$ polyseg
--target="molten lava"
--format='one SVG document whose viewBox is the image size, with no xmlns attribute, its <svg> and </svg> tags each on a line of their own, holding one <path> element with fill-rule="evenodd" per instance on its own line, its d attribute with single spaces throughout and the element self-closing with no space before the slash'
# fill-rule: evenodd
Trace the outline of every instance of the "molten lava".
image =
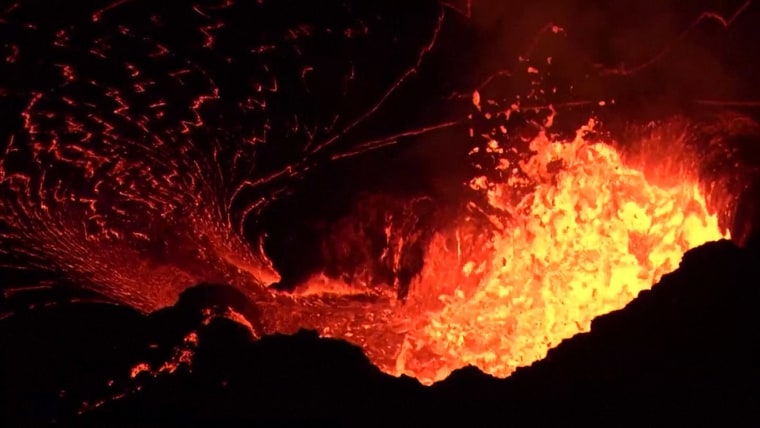
<svg viewBox="0 0 760 428">
<path fill-rule="evenodd" d="M 579 130 L 574 141 L 554 142 L 543 132 L 529 144 L 534 155 L 519 165 L 510 166 L 516 174 L 503 182 L 490 182 L 484 177 L 475 178 L 470 185 L 487 193 L 489 203 L 506 214 L 491 221 L 503 227 L 484 239 L 467 232 L 471 218 L 464 218 L 451 234 L 440 233 L 428 247 L 424 269 L 412 285 L 407 302 L 395 308 L 399 322 L 394 328 L 406 334 L 394 366 L 382 361 L 375 361 L 384 372 L 414 376 L 425 384 L 440 380 L 459 367 L 473 365 L 488 373 L 502 377 L 545 356 L 549 349 L 575 334 L 589 330 L 592 318 L 625 307 L 640 291 L 650 288 L 662 275 L 675 269 L 684 253 L 690 248 L 728 236 L 720 231 L 717 217 L 709 213 L 697 183 L 687 180 L 674 187 L 659 187 L 647 181 L 644 173 L 624 163 L 618 151 L 609 144 L 589 142 L 584 136 L 593 126 L 593 122 Z M 516 187 L 531 183 L 531 192 L 516 204 L 509 203 Z M 385 345 L 349 335 L 343 337 L 360 344 L 372 359 L 373 346 Z M 321 330 L 325 336 L 341 336 L 327 326 Z M 492 142 L 491 147 L 498 153 L 498 143 Z M 323 280 L 319 291 L 327 290 Z"/>
<path fill-rule="evenodd" d="M 558 141 L 543 132 L 530 142 L 531 158 L 507 156 L 512 148 L 491 139 L 481 153 L 493 159 L 501 180 L 479 176 L 467 184 L 484 195 L 489 207 L 470 202 L 470 212 L 432 237 L 420 233 L 415 210 L 400 210 L 385 226 L 386 251 L 380 257 L 394 273 L 374 282 L 398 275 L 404 248 L 412 242 L 425 249 L 423 269 L 401 294 L 396 284 L 375 288 L 370 268 L 338 279 L 326 269 L 290 294 L 266 287 L 281 278 L 263 248 L 264 228 L 253 244 L 247 235 L 251 221 L 323 161 L 347 158 L 460 122 L 454 120 L 407 130 L 406 118 L 397 129 L 384 114 L 405 101 L 398 89 L 423 74 L 422 62 L 435 44 L 447 13 L 438 2 L 418 2 L 416 14 L 392 2 L 356 2 L 361 8 L 338 2 L 293 8 L 278 2 L 233 2 L 178 6 L 180 12 L 134 9 L 139 2 L 118 2 L 100 11 L 73 8 L 72 23 L 30 22 L 36 2 L 20 2 L 0 13 L 0 25 L 9 37 L 0 94 L 17 113 L 0 157 L 0 255 L 13 267 L 61 272 L 66 279 L 146 312 L 173 304 L 185 289 L 202 282 L 233 284 L 262 312 L 253 320 L 227 314 L 261 335 L 307 328 L 355 343 L 386 373 L 411 375 L 429 384 L 468 364 L 500 377 L 539 359 L 562 340 L 589 329 L 592 318 L 620 308 L 676 267 L 685 250 L 726 236 L 709 210 L 695 178 L 678 175 L 677 186 L 655 182 L 611 145 L 592 141 L 584 135 L 594 124 L 581 128 L 572 141 Z M 544 106 L 558 93 L 532 64 L 527 70 L 530 92 L 519 101 Z M 164 366 L 138 365 L 137 372 L 164 373 L 190 361 L 197 337 L 189 335 Z M 350 256 L 369 241 L 359 234 L 358 244 L 339 242 Z M 485 120 L 491 120 L 476 91 L 472 100 Z M 726 26 L 733 20 L 703 13 L 698 20 L 716 19 Z M 401 109 L 399 114 L 413 116 L 422 104 Z M 348 218 L 345 230 L 367 220 Z M 376 141 L 375 128 L 390 136 Z M 375 116 L 385 120 L 379 124 L 365 123 Z M 16 78 L 27 75 L 31 81 L 20 85 Z M 552 35 L 565 32 L 551 25 Z M 545 67 L 557 67 L 549 56 Z M 50 50 L 40 54 L 45 39 Z M 422 99 L 414 90 L 405 95 Z M 589 104 L 567 100 L 570 106 Z"/>
</svg>

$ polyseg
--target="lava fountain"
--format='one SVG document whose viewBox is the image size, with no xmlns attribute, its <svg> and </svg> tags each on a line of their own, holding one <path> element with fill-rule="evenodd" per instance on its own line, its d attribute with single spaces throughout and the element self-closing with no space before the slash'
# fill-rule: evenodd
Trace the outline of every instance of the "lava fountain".
<svg viewBox="0 0 760 428">
<path fill-rule="evenodd" d="M 591 125 L 580 129 L 574 141 L 553 142 L 543 133 L 529 144 L 535 155 L 519 167 L 535 184 L 534 191 L 512 208 L 513 218 L 501 220 L 504 224 L 476 259 L 457 259 L 455 264 L 461 271 L 465 281 L 456 287 L 453 294 L 438 296 L 446 302 L 441 311 L 432 316 L 417 330 L 409 333 L 395 369 L 428 381 L 443 379 L 452 369 L 466 365 L 474 365 L 493 375 L 506 376 L 516 369 L 544 357 L 547 351 L 563 340 L 588 329 L 594 317 L 623 307 L 641 291 L 650 287 L 664 274 L 676 268 L 684 251 L 707 242 L 725 237 L 719 230 L 717 217 L 708 213 L 703 196 L 695 182 L 685 182 L 666 188 L 650 184 L 642 172 L 624 164 L 619 153 L 609 144 L 589 142 L 583 137 Z M 487 192 L 491 205 L 504 207 L 512 182 L 493 183 L 476 179 L 472 185 Z M 425 269 L 415 287 L 428 293 L 441 279 L 437 259 Z M 437 240 L 430 257 L 450 260 L 456 251 Z M 431 353 L 440 357 L 431 359 L 416 357 Z"/>
<path fill-rule="evenodd" d="M 357 344 L 385 373 L 410 375 L 428 385 L 469 364 L 501 378 L 541 358 L 561 341 L 589 329 L 592 318 L 621 308 L 677 266 L 684 252 L 705 242 L 730 236 L 708 205 L 697 175 L 683 174 L 656 181 L 610 140 L 590 137 L 598 124 L 592 120 L 568 140 L 550 134 L 552 116 L 528 142 L 527 151 L 502 143 L 493 132 L 470 153 L 489 157 L 494 164 L 465 184 L 485 202 L 467 201 L 455 219 L 436 229 L 425 242 L 423 265 L 400 300 L 393 285 L 369 288 L 322 272 L 289 293 L 266 287 L 279 279 L 259 241 L 251 245 L 242 234 L 246 220 L 262 211 L 273 198 L 270 184 L 283 177 L 300 179 L 314 163 L 342 156 L 326 150 L 347 137 L 413 74 L 437 38 L 444 12 L 431 1 L 432 26 L 410 47 L 396 73 L 358 107 L 347 101 L 334 109 L 368 112 L 343 116 L 326 114 L 309 124 L 290 112 L 296 103 L 302 116 L 322 115 L 321 100 L 342 90 L 346 101 L 358 94 L 347 89 L 358 72 L 373 77 L 376 61 L 362 66 L 346 60 L 325 66 L 332 83 L 312 92 L 313 66 L 303 66 L 301 54 L 311 46 L 304 41 L 319 36 L 318 46 L 330 46 L 338 36 L 352 55 L 375 50 L 372 43 L 354 44 L 355 39 L 387 27 L 371 7 L 359 26 L 319 32 L 316 25 L 285 26 L 277 37 L 264 33 L 256 46 L 244 46 L 229 54 L 211 49 L 216 42 L 238 37 L 236 31 L 225 32 L 225 23 L 240 15 L 231 3 L 187 10 L 195 20 L 175 32 L 195 35 L 193 50 L 163 33 L 168 40 L 155 40 L 140 31 L 164 28 L 164 16 L 129 15 L 132 25 L 104 26 L 102 12 L 88 17 L 98 38 L 75 27 L 52 30 L 57 86 L 24 94 L 19 131 L 11 133 L 0 163 L 0 188 L 5 202 L 0 208 L 0 236 L 7 245 L 0 254 L 26 259 L 34 269 L 52 269 L 115 300 L 147 311 L 172 303 L 181 290 L 202 281 L 227 282 L 243 290 L 261 311 L 260 334 L 288 333 L 304 327 Z M 385 230 L 387 244 L 400 246 L 415 236 L 395 234 L 391 220 Z M 399 250 L 381 254 L 397 272 L 402 263 Z M 265 138 L 279 138 L 298 147 L 272 148 Z M 248 5 L 250 16 L 266 16 L 260 2 Z M 36 62 L 17 48 L 11 62 Z M 327 54 L 317 49 L 309 59 L 323 60 Z M 225 76 L 239 86 L 212 79 L 211 75 Z M 274 70 L 282 61 L 290 74 Z M 391 28 L 382 39 L 397 40 Z M 91 39 L 82 50 L 77 37 Z M 316 100 L 313 106 L 302 107 L 303 99 Z M 267 163 L 289 154 L 288 162 Z M 82 64 L 65 63 L 76 54 Z M 405 24 L 416 29 L 416 19 Z M 279 112 L 280 122 L 269 121 Z"/>
<path fill-rule="evenodd" d="M 489 138 L 486 149 L 498 158 L 497 168 L 507 172 L 503 181 L 491 181 L 484 174 L 467 183 L 473 189 L 484 193 L 493 214 L 487 215 L 489 227 L 482 227 L 475 218 L 485 212 L 470 201 L 469 212 L 447 229 L 436 232 L 426 250 L 422 271 L 412 282 L 404 304 L 389 305 L 389 319 L 368 321 L 349 332 L 332 323 L 327 313 L 323 322 L 311 326 L 326 336 L 341 337 L 360 345 L 382 370 L 397 375 L 406 374 L 428 384 L 445 378 L 454 370 L 471 364 L 499 378 L 544 357 L 549 349 L 580 332 L 587 331 L 594 317 L 625 307 L 640 291 L 650 288 L 663 275 L 675 269 L 686 251 L 709 241 L 727 238 L 730 234 L 719 227 L 718 216 L 710 212 L 696 179 L 667 180 L 673 185 L 652 184 L 643 171 L 626 163 L 615 146 L 589 138 L 596 124 L 590 120 L 570 141 L 555 141 L 543 130 L 529 143 L 530 156 L 512 166 L 499 142 Z M 301 296 L 352 296 L 362 288 L 318 274 L 297 292 Z M 387 339 L 374 338 L 372 332 L 391 329 L 404 338 L 393 356 L 378 351 L 389 346 Z"/>
</svg>

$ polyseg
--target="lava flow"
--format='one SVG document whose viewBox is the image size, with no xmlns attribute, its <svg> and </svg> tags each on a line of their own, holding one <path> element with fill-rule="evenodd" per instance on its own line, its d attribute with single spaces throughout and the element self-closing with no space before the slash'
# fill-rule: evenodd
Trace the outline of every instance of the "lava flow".
<svg viewBox="0 0 760 428">
<path fill-rule="evenodd" d="M 463 218 L 453 231 L 439 233 L 430 243 L 422 272 L 412 284 L 406 303 L 394 309 L 398 321 L 394 327 L 406 335 L 394 362 L 377 357 L 374 362 L 387 373 L 410 375 L 427 384 L 440 380 L 456 369 L 470 364 L 500 378 L 545 356 L 548 350 L 574 334 L 589 330 L 594 317 L 622 308 L 641 291 L 650 288 L 663 275 L 675 269 L 686 250 L 729 235 L 720 231 L 717 216 L 709 213 L 697 183 L 687 180 L 668 188 L 649 183 L 643 172 L 625 164 L 617 150 L 609 144 L 588 141 L 584 135 L 593 128 L 593 122 L 579 130 L 573 141 L 554 142 L 543 132 L 529 144 L 534 155 L 519 165 L 510 166 L 505 159 L 499 168 L 512 169 L 511 177 L 502 182 L 490 182 L 484 177 L 475 178 L 469 185 L 486 193 L 490 204 L 506 214 L 490 218 L 501 228 L 485 239 L 472 232 L 471 217 Z M 336 333 L 329 324 L 320 328 L 324 335 L 343 337 L 363 346 L 370 357 L 385 343 Z M 530 185 L 532 190 L 514 205 L 509 202 L 517 189 Z M 494 153 L 504 153 L 495 140 L 488 144 Z M 314 281 L 312 286 L 326 292 L 325 281 Z M 343 293 L 351 288 L 334 286 L 333 293 Z M 376 330 L 378 325 L 364 325 L 366 330 Z"/>
</svg>

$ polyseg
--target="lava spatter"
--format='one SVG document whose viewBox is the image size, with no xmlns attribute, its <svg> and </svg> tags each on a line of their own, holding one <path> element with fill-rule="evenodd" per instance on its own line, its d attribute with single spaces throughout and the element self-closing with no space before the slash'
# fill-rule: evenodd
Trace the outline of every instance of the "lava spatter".
<svg viewBox="0 0 760 428">
<path fill-rule="evenodd" d="M 261 236 L 245 237 L 246 227 L 299 176 L 315 165 L 388 144 L 393 138 L 445 127 L 451 123 L 420 128 L 368 130 L 365 125 L 417 71 L 437 39 L 445 12 L 438 2 L 415 2 L 416 14 L 401 12 L 401 6 L 363 2 L 300 2 L 297 9 L 289 2 L 205 2 L 183 5 L 133 0 L 106 2 L 80 9 L 29 0 L 0 12 L 0 26 L 11 36 L 2 47 L 6 60 L 0 71 L 2 110 L 19 119 L 0 134 L 5 143 L 0 171 L 0 233 L 6 254 L 40 269 L 55 270 L 118 301 L 147 311 L 173 303 L 182 289 L 200 282 L 230 283 L 246 291 L 257 307 L 257 329 L 266 334 L 307 328 L 360 345 L 373 362 L 388 373 L 412 375 L 428 384 L 469 363 L 500 377 L 539 358 L 560 341 L 588 328 L 593 317 L 621 307 L 677 264 L 684 251 L 703 242 L 727 236 L 709 210 L 696 179 L 679 176 L 672 187 L 652 182 L 635 164 L 627 163 L 611 141 L 589 137 L 594 124 L 582 128 L 574 138 L 562 139 L 548 133 L 550 122 L 532 123 L 534 132 L 505 143 L 498 135 L 516 132 L 507 126 L 487 130 L 485 142 L 472 150 L 482 174 L 466 184 L 482 195 L 478 202 L 468 200 L 460 218 L 417 241 L 407 219 L 388 220 L 384 236 L 394 251 L 382 252 L 392 269 L 400 270 L 401 248 L 410 241 L 425 242 L 424 266 L 402 295 L 367 290 L 329 275 L 316 275 L 290 295 L 265 288 L 279 277 L 262 250 Z M 543 88 L 540 67 L 523 63 L 529 75 L 530 94 L 497 112 L 484 111 L 490 101 L 477 92 L 475 120 L 547 109 L 549 88 Z M 34 9 L 59 8 L 37 20 Z M 190 351 L 180 354 L 183 364 L 193 359 Z M 572 106 L 595 104 L 588 101 L 567 101 Z M 559 27 L 548 25 L 546 34 L 561 32 Z M 474 221 L 486 216 L 487 225 Z"/>
<path fill-rule="evenodd" d="M 624 306 L 642 290 L 650 288 L 664 274 L 676 268 L 684 252 L 706 242 L 726 237 L 719 229 L 717 216 L 708 212 L 704 197 L 696 182 L 682 182 L 666 188 L 650 184 L 642 172 L 622 162 L 620 154 L 609 144 L 589 142 L 584 138 L 590 127 L 581 128 L 573 141 L 553 141 L 542 132 L 529 146 L 535 154 L 519 166 L 532 184 L 533 191 L 512 208 L 513 216 L 504 230 L 496 232 L 478 259 L 459 261 L 464 279 L 454 291 L 441 296 L 446 302 L 440 311 L 425 321 L 417 330 L 409 332 L 396 370 L 430 382 L 443 379 L 454 369 L 467 365 L 474 365 L 496 376 L 506 376 L 516 369 L 544 357 L 547 351 L 563 340 L 588 329 L 593 318 Z M 492 183 L 480 180 L 492 203 L 502 206 L 510 205 L 502 196 L 510 194 L 509 181 Z M 416 285 L 429 292 L 439 280 L 437 269 L 425 269 Z M 445 257 L 445 249 L 431 248 L 432 257 Z M 437 358 L 419 357 L 431 354 Z M 551 166 L 560 161 L 561 167 Z"/>
<path fill-rule="evenodd" d="M 395 6 L 303 2 L 296 7 L 275 2 L 206 1 L 183 5 L 168 5 L 138 0 L 94 3 L 75 8 L 28 0 L 1 11 L 6 61 L 0 70 L 4 112 L 20 120 L 6 122 L 2 134 L 4 142 L 0 179 L 4 203 L 0 208 L 4 254 L 23 258 L 38 268 L 60 271 L 114 299 L 148 310 L 171 304 L 185 287 L 204 281 L 234 283 L 261 299 L 268 293 L 261 288 L 280 279 L 262 250 L 260 237 L 245 237 L 246 225 L 312 163 L 316 153 L 328 160 L 407 78 L 435 40 L 443 11 L 436 2 L 419 3 L 418 14 L 408 16 Z M 405 46 L 385 54 L 376 47 L 401 38 Z M 397 15 L 397 25 L 390 29 L 382 20 Z M 376 64 L 385 64 L 381 74 Z"/>
</svg>

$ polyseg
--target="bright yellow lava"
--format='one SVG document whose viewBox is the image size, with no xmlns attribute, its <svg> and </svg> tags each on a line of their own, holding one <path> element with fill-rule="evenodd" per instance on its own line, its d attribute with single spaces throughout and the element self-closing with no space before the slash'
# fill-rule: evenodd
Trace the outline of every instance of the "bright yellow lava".
<svg viewBox="0 0 760 428">
<path fill-rule="evenodd" d="M 610 145 L 587 142 L 582 136 L 589 127 L 583 127 L 572 142 L 557 143 L 540 134 L 531 144 L 531 149 L 538 153 L 520 167 L 537 186 L 532 194 L 522 200 L 512 211 L 514 218 L 479 252 L 481 259 L 461 260 L 461 249 L 454 249 L 442 239 L 433 240 L 422 275 L 412 289 L 407 310 L 417 312 L 409 316 L 424 318 L 407 331 L 405 343 L 394 367 L 380 367 L 390 373 L 412 375 L 425 384 L 443 379 L 454 369 L 473 364 L 489 374 L 501 377 L 544 357 L 548 350 L 563 340 L 588 329 L 593 318 L 623 307 L 642 290 L 650 288 L 662 275 L 675 269 L 686 251 L 706 242 L 723 238 L 716 216 L 708 213 L 703 196 L 695 182 L 684 182 L 676 187 L 662 188 L 648 183 L 642 172 L 624 165 L 618 152 Z M 473 186 L 487 191 L 491 205 L 505 207 L 504 200 L 514 183 L 490 183 L 482 178 L 473 181 Z M 430 311 L 429 299 L 421 296 L 444 288 L 448 290 L 439 296 L 440 310 Z M 453 263 L 460 270 L 456 287 L 440 284 L 454 277 L 445 268 Z M 549 172 L 559 159 L 564 165 L 559 172 Z M 457 262 L 436 262 L 436 258 L 453 260 Z"/>
</svg>

